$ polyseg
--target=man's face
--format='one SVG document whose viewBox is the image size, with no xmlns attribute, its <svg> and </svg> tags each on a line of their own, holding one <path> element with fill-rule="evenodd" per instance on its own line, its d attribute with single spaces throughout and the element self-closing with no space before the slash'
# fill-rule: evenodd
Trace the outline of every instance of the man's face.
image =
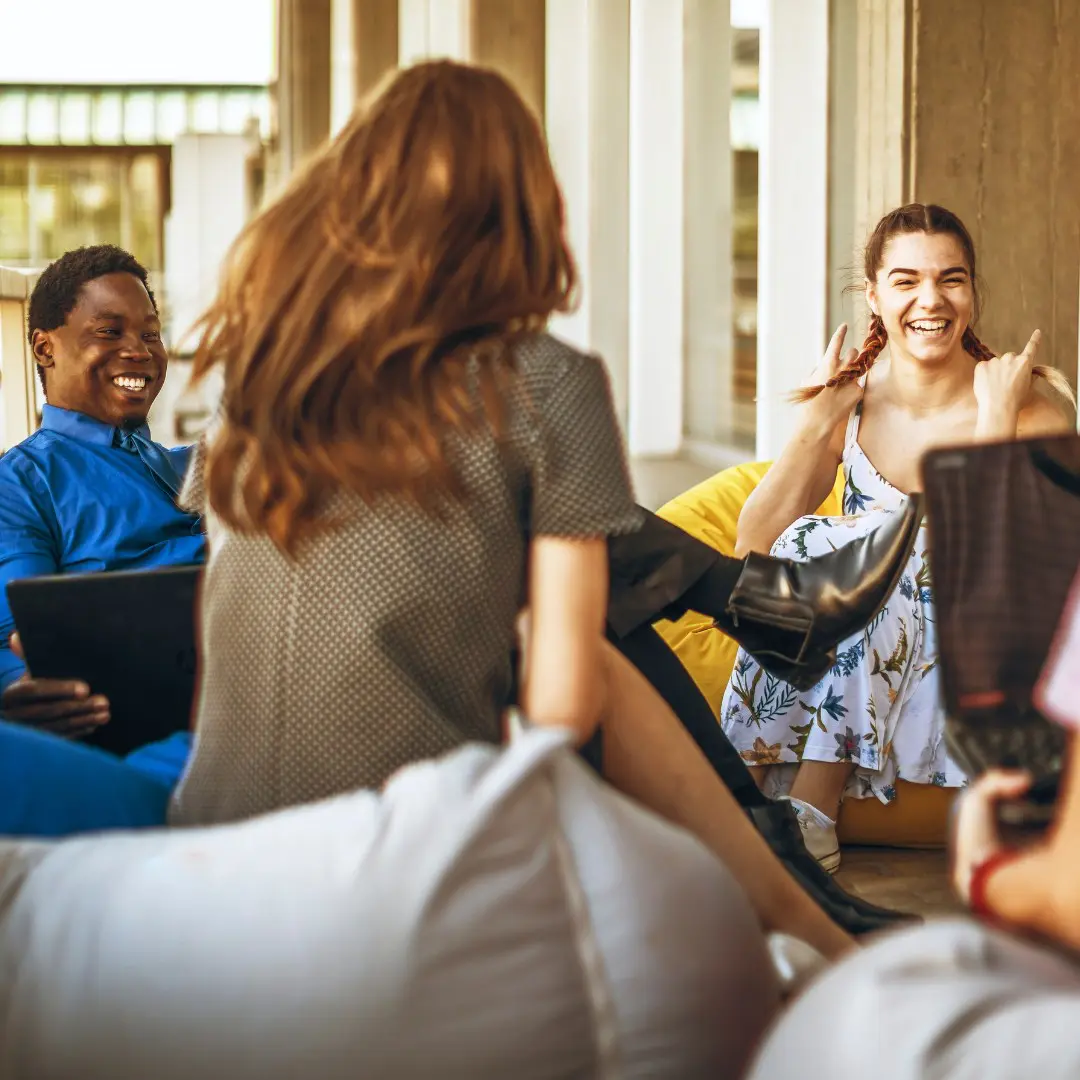
<svg viewBox="0 0 1080 1080">
<path fill-rule="evenodd" d="M 82 285 L 76 305 L 62 326 L 52 331 L 35 331 L 33 341 L 34 360 L 46 370 L 47 399 L 51 405 L 76 411 L 113 426 L 135 427 L 143 423 L 165 379 L 168 357 L 160 337 L 160 321 L 144 285 L 134 275 L 121 272 L 102 276 Z"/>
</svg>

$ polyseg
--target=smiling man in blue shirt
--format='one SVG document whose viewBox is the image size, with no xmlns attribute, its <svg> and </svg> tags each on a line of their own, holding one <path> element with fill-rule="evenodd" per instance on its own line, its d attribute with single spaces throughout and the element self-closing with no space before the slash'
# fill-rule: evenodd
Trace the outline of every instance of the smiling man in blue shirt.
<svg viewBox="0 0 1080 1080">
<path fill-rule="evenodd" d="M 146 417 L 164 382 L 168 365 L 156 303 L 148 287 L 146 270 L 127 252 L 104 244 L 67 253 L 42 272 L 29 303 L 28 334 L 47 398 L 40 429 L 0 458 L 0 712 L 5 720 L 57 735 L 78 736 L 109 720 L 108 702 L 83 683 L 32 678 L 8 640 L 14 627 L 4 591 L 8 581 L 36 575 L 144 568 L 195 563 L 204 559 L 204 534 L 198 519 L 178 508 L 176 498 L 187 463 L 189 448 L 167 449 L 151 440 Z"/>
</svg>

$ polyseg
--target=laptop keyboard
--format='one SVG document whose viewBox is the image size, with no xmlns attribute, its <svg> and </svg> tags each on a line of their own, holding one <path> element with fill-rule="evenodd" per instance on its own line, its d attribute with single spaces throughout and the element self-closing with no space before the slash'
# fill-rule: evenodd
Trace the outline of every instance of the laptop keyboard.
<svg viewBox="0 0 1080 1080">
<path fill-rule="evenodd" d="M 954 760 L 972 777 L 994 768 L 1035 770 L 1035 790 L 1051 786 L 1055 789 L 1063 767 L 1067 738 L 1065 730 L 1033 710 L 1008 718 L 997 715 L 991 718 L 974 715 L 964 721 L 950 715 L 946 722 L 946 743 Z"/>
</svg>

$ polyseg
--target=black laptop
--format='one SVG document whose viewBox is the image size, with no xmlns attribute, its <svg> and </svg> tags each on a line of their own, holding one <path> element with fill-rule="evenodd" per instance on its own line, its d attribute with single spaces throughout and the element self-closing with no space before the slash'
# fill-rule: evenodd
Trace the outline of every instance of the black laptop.
<svg viewBox="0 0 1080 1080">
<path fill-rule="evenodd" d="M 190 727 L 196 682 L 196 609 L 202 566 L 181 566 L 148 570 L 48 576 L 12 581 L 7 585 L 7 596 L 30 670 L 39 678 L 79 679 L 110 700 L 110 719 L 84 741 L 120 755 Z"/>
</svg>

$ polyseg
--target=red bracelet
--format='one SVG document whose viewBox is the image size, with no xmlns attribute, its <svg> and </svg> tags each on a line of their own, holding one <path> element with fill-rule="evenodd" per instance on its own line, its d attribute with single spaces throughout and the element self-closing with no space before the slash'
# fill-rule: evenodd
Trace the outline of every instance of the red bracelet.
<svg viewBox="0 0 1080 1080">
<path fill-rule="evenodd" d="M 986 893 L 989 880 L 994 873 L 1003 866 L 1015 860 L 1023 853 L 1018 849 L 1002 849 L 980 863 L 973 870 L 969 887 L 969 906 L 973 914 L 979 919 L 992 922 L 996 920 L 996 915 L 988 906 Z"/>
</svg>

